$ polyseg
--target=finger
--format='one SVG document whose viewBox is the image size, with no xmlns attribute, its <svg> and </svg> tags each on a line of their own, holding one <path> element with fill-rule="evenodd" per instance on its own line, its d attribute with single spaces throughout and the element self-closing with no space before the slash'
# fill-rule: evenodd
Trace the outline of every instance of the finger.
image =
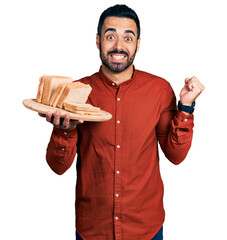
<svg viewBox="0 0 227 240">
<path fill-rule="evenodd" d="M 78 124 L 81 124 L 85 121 L 83 120 L 70 120 L 70 129 L 74 129 Z"/>
<path fill-rule="evenodd" d="M 84 120 L 71 120 L 70 123 L 71 127 L 72 127 L 76 125 L 84 123 Z"/>
<path fill-rule="evenodd" d="M 185 85 L 187 85 L 190 79 L 191 78 L 186 77 L 188 78 L 185 78 Z"/>
<path fill-rule="evenodd" d="M 204 89 L 205 88 L 196 77 L 192 77 L 191 80 L 190 80 L 188 85 L 189 85 L 190 90 L 195 90 L 196 92 L 201 93 Z"/>
<path fill-rule="evenodd" d="M 197 79 L 194 75 L 192 78 L 192 80 L 194 80 L 203 92 L 204 88 L 205 90 L 205 86 L 198 80 L 198 77 Z"/>
<path fill-rule="evenodd" d="M 190 80 L 189 82 L 195 82 L 199 88 L 203 91 L 205 87 L 198 79 L 198 77 L 197 79 L 194 75 Z"/>
<path fill-rule="evenodd" d="M 41 117 L 46 117 L 46 114 L 45 114 L 38 112 L 38 115 Z"/>
<path fill-rule="evenodd" d="M 194 84 L 193 80 L 189 80 L 188 85 L 187 85 L 189 90 L 192 91 L 195 86 L 195 82 Z"/>
<path fill-rule="evenodd" d="M 66 114 L 64 118 L 64 120 L 62 124 L 62 128 L 64 129 L 68 129 L 70 126 L 70 115 L 68 114 Z"/>
<path fill-rule="evenodd" d="M 72 130 L 79 124 L 81 124 L 85 121 L 83 120 L 70 120 L 69 123 L 69 128 L 65 130 Z"/>
<path fill-rule="evenodd" d="M 46 121 L 51 122 L 52 114 L 53 113 L 49 112 L 46 114 Z"/>
<path fill-rule="evenodd" d="M 54 126 L 59 127 L 60 125 L 60 112 L 58 109 L 54 114 L 54 118 L 53 122 Z"/>
</svg>

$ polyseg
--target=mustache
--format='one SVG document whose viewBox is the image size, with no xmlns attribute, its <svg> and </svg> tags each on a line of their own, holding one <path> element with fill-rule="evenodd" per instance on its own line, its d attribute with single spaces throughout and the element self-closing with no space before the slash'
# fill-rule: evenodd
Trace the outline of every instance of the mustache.
<svg viewBox="0 0 227 240">
<path fill-rule="evenodd" d="M 110 50 L 107 54 L 107 55 L 114 54 L 123 54 L 127 56 L 128 58 L 129 54 L 128 53 L 122 50 L 123 51 L 120 51 L 116 49 L 111 51 Z"/>
</svg>

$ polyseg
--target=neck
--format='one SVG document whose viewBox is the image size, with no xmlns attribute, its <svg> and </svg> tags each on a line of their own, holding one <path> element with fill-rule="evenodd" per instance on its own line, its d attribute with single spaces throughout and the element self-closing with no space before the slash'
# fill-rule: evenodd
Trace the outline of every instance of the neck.
<svg viewBox="0 0 227 240">
<path fill-rule="evenodd" d="M 102 63 L 102 71 L 106 76 L 107 77 L 114 82 L 119 86 L 122 83 L 130 79 L 131 79 L 131 78 L 133 74 L 133 64 L 130 66 L 125 70 L 123 72 L 117 73 L 110 70 L 104 65 Z"/>
</svg>

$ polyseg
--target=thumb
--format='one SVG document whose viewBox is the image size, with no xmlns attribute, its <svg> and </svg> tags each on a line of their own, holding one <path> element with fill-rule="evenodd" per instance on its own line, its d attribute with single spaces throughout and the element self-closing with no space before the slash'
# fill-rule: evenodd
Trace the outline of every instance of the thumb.
<svg viewBox="0 0 227 240">
<path fill-rule="evenodd" d="M 187 85 L 190 79 L 191 78 L 186 77 L 185 80 L 185 84 Z"/>
<path fill-rule="evenodd" d="M 43 113 L 38 112 L 38 115 L 41 117 L 46 117 L 46 114 L 41 114 Z"/>
</svg>

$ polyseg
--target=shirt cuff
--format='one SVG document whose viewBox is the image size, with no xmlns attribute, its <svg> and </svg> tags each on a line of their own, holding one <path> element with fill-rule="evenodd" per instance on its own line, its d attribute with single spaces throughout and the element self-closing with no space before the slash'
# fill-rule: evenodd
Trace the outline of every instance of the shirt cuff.
<svg viewBox="0 0 227 240">
<path fill-rule="evenodd" d="M 179 110 L 178 109 L 176 116 L 176 118 L 182 122 L 186 123 L 186 122 L 190 121 L 188 122 L 193 122 L 194 118 L 194 116 L 195 115 L 191 114 L 188 115 L 183 112 Z"/>
<path fill-rule="evenodd" d="M 58 128 L 54 127 L 53 130 L 53 134 L 57 135 L 66 139 L 69 137 L 69 138 L 74 137 L 77 131 L 77 129 L 75 128 L 72 130 L 65 130 Z"/>
</svg>

